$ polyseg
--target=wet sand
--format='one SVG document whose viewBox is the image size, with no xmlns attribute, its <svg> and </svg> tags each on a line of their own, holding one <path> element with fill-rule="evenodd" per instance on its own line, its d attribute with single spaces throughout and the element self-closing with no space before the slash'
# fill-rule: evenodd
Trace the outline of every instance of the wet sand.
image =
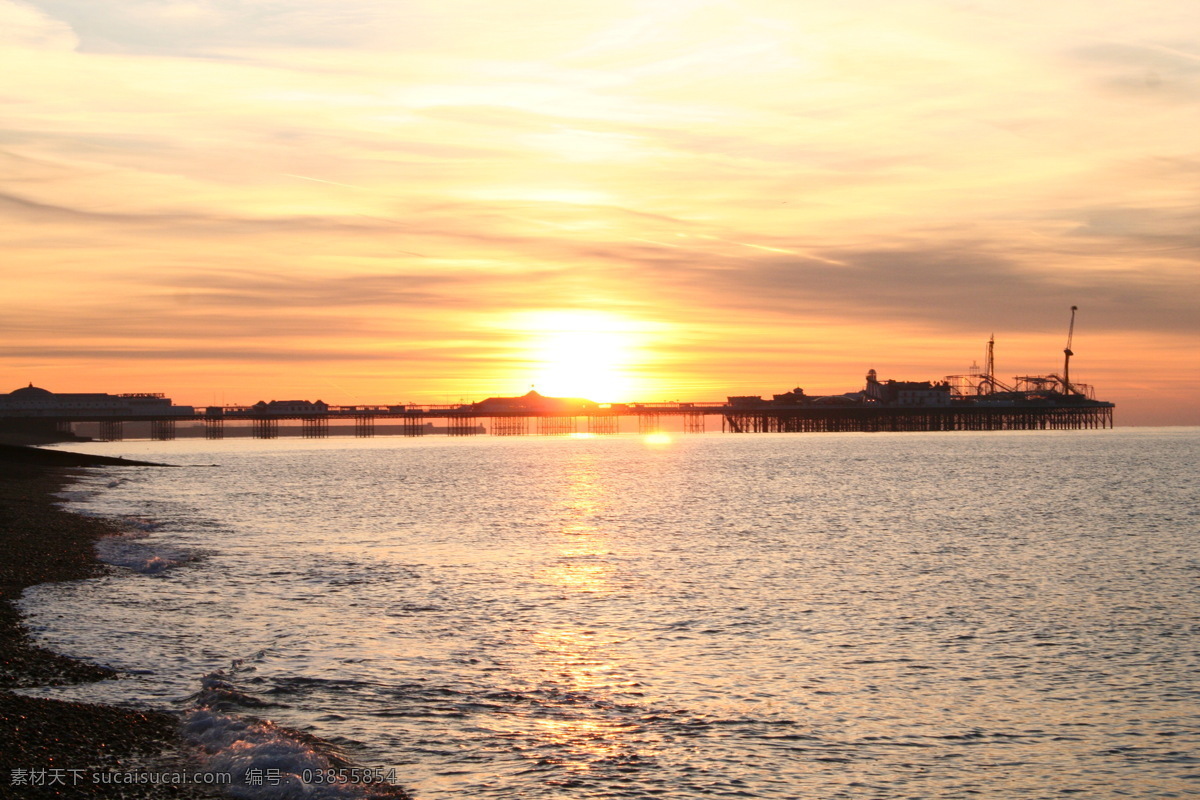
<svg viewBox="0 0 1200 800">
<path fill-rule="evenodd" d="M 83 579 L 99 574 L 105 567 L 96 561 L 93 546 L 96 539 L 118 532 L 110 522 L 67 513 L 56 506 L 54 494 L 71 480 L 71 467 L 134 462 L 0 445 L 0 734 L 0 798 L 82 797 L 87 798 L 206 798 L 223 796 L 204 787 L 176 785 L 110 786 L 92 784 L 99 773 L 169 773 L 197 771 L 198 765 L 188 760 L 178 734 L 178 721 L 173 715 L 29 697 L 11 690 L 98 680 L 116 676 L 111 670 L 70 659 L 32 645 L 14 605 L 24 588 L 38 583 Z"/>
</svg>

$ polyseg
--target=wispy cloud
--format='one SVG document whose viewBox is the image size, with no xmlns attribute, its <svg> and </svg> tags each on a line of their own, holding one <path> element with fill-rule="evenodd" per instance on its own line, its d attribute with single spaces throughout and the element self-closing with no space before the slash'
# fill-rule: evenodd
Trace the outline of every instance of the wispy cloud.
<svg viewBox="0 0 1200 800">
<path fill-rule="evenodd" d="M 521 365 L 524 331 L 503 327 L 513 309 L 591 309 L 653 324 L 654 362 L 641 365 L 648 386 L 791 382 L 787 346 L 803 347 L 810 367 L 930 341 L 928 365 L 967 338 L 1005 331 L 1020 342 L 1060 329 L 1062 309 L 1079 303 L 1113 352 L 1104 376 L 1119 379 L 1122 366 L 1150 382 L 1143 350 L 1197 337 L 1200 159 L 1193 132 L 1200 69 L 1200 11 L 1185 1 L 979 5 L 869 0 L 819 7 L 764 1 L 581 4 L 298 0 L 283 5 L 211 0 L 0 0 L 0 66 L 12 77 L 0 90 L 0 243 L 7 266 L 0 363 L 14 378 L 95 375 L 109 363 L 186 361 L 204 387 L 222 380 L 221 363 L 269 364 L 319 361 L 376 381 L 380 353 L 439 354 L 419 385 L 436 392 L 432 376 L 479 374 L 478 387 Z"/>
</svg>

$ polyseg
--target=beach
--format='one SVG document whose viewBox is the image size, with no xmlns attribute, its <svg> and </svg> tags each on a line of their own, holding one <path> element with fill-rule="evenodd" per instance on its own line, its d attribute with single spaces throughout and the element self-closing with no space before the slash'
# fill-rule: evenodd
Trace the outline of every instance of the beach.
<svg viewBox="0 0 1200 800">
<path fill-rule="evenodd" d="M 56 506 L 55 493 L 72 480 L 70 468 L 134 462 L 0 445 L 0 547 L 5 555 L 0 562 L 0 754 L 0 798 L 80 797 L 163 798 L 207 798 L 220 796 L 204 786 L 163 784 L 150 785 L 93 783 L 102 775 L 162 775 L 197 771 L 178 736 L 178 718 L 168 714 L 30 697 L 12 690 L 116 678 L 114 671 L 61 656 L 33 645 L 14 605 L 25 588 L 42 582 L 84 580 L 106 569 L 96 560 L 93 548 L 97 539 L 120 532 L 112 522 L 68 513 Z"/>
</svg>

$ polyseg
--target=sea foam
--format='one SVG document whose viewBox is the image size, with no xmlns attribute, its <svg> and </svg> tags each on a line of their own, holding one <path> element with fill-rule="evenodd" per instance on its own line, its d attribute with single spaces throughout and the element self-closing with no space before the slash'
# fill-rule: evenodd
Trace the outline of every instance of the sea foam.
<svg viewBox="0 0 1200 800">
<path fill-rule="evenodd" d="M 367 800 L 371 798 L 408 798 L 401 788 L 385 782 L 371 782 L 374 776 L 340 756 L 331 745 L 315 737 L 279 726 L 268 720 L 228 713 L 233 708 L 264 705 L 261 701 L 237 687 L 234 677 L 243 669 L 241 659 L 235 660 L 231 671 L 217 670 L 201 678 L 201 690 L 188 699 L 195 705 L 183 717 L 182 732 L 207 771 L 229 774 L 233 782 L 228 791 L 235 797 L 257 800 Z"/>
<path fill-rule="evenodd" d="M 149 532 L 157 530 L 158 524 L 147 521 L 142 522 L 125 534 L 101 538 L 95 545 L 96 556 L 103 563 L 132 570 L 142 574 L 155 575 L 197 559 L 197 554 L 183 548 L 149 540 Z"/>
<path fill-rule="evenodd" d="M 321 752 L 312 738 L 280 727 L 269 721 L 247 718 L 205 709 L 196 709 L 185 714 L 182 729 L 185 740 L 195 748 L 206 771 L 230 774 L 233 782 L 229 789 L 231 796 L 256 800 L 290 800 L 295 797 L 310 800 L 358 800 L 375 797 L 404 797 L 392 786 L 330 782 L 337 773 L 351 774 L 345 761 Z"/>
</svg>

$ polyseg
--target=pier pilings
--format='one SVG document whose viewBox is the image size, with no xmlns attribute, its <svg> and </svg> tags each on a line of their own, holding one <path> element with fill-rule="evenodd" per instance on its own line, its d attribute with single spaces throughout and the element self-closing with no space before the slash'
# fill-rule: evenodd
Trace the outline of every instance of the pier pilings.
<svg viewBox="0 0 1200 800">
<path fill-rule="evenodd" d="M 661 418 L 662 414 L 655 412 L 643 412 L 637 414 L 638 418 L 639 434 L 659 433 L 662 429 Z"/>
<path fill-rule="evenodd" d="M 279 432 L 279 420 L 275 418 L 255 417 L 252 421 L 252 427 L 253 437 L 257 439 L 273 439 L 278 438 Z"/>
<path fill-rule="evenodd" d="M 360 438 L 372 438 L 375 434 L 375 416 L 367 414 L 360 414 L 355 416 L 354 433 L 355 437 Z"/>
<path fill-rule="evenodd" d="M 156 440 L 165 441 L 174 440 L 176 437 L 176 424 L 174 419 L 156 419 L 151 421 L 151 439 Z"/>
<path fill-rule="evenodd" d="M 123 421 L 119 420 L 102 420 L 99 424 L 99 439 L 107 441 L 122 441 L 124 437 L 124 430 Z"/>
<path fill-rule="evenodd" d="M 1113 427 L 1112 406 L 1055 407 L 889 408 L 766 409 L 727 412 L 722 415 L 722 431 L 738 433 L 953 431 L 1102 429 Z"/>
<path fill-rule="evenodd" d="M 329 421 L 327 417 L 315 417 L 301 419 L 302 436 L 305 438 L 327 438 L 329 435 Z"/>
<path fill-rule="evenodd" d="M 620 433 L 620 417 L 613 415 L 608 416 L 589 416 L 587 419 L 587 432 L 592 434 L 603 435 L 614 435 Z"/>
<path fill-rule="evenodd" d="M 575 416 L 537 416 L 537 433 L 540 435 L 569 435 L 577 432 L 577 422 Z"/>
<path fill-rule="evenodd" d="M 205 438 L 209 440 L 220 440 L 224 438 L 225 429 L 224 428 L 224 419 L 221 417 L 207 417 L 203 420 L 204 428 Z"/>
<path fill-rule="evenodd" d="M 446 429 L 447 435 L 454 436 L 466 436 L 475 435 L 480 432 L 480 428 L 477 417 L 471 415 L 453 415 L 446 418 Z"/>
<path fill-rule="evenodd" d="M 490 423 L 489 430 L 492 435 L 503 436 L 524 435 L 528 434 L 529 424 L 528 426 L 529 418 L 526 416 L 501 416 L 490 418 Z"/>
</svg>

